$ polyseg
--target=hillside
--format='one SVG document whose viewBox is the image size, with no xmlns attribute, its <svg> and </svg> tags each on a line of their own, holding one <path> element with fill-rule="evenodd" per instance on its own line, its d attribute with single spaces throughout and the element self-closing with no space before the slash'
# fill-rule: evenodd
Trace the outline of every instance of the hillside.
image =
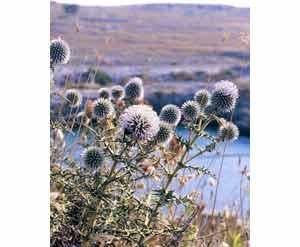
<svg viewBox="0 0 300 247">
<path fill-rule="evenodd" d="M 66 75 L 74 81 L 78 81 L 81 87 L 85 84 L 88 88 L 87 77 L 81 76 L 92 66 L 97 66 L 110 75 L 115 83 L 123 83 L 125 78 L 136 75 L 143 76 L 147 90 L 146 97 L 159 111 L 161 104 L 172 103 L 180 104 L 200 87 L 210 88 L 212 83 L 221 79 L 231 79 L 238 83 L 241 90 L 241 96 L 235 118 L 244 133 L 249 134 L 249 39 L 249 9 L 218 5 L 159 4 L 111 7 L 79 6 L 75 7 L 51 2 L 51 39 L 60 36 L 67 40 L 72 49 L 72 57 L 70 63 L 57 69 L 55 77 L 58 85 L 64 86 Z M 88 95 L 94 95 L 95 91 L 87 88 Z"/>
</svg>

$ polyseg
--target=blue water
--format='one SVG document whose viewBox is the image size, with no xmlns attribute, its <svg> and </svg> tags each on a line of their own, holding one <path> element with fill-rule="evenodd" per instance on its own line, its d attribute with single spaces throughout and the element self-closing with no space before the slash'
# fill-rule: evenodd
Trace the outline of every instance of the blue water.
<svg viewBox="0 0 300 247">
<path fill-rule="evenodd" d="M 249 171 L 250 163 L 250 141 L 248 137 L 241 137 L 233 143 L 229 143 L 225 146 L 224 144 L 219 144 L 214 152 L 206 154 L 195 159 L 191 164 L 203 166 L 210 169 L 213 173 L 217 175 L 222 161 L 222 154 L 225 148 L 222 172 L 220 177 L 220 181 L 217 202 L 217 209 L 222 209 L 226 206 L 232 208 L 235 204 L 238 208 L 241 204 L 241 197 L 244 211 L 249 209 L 249 182 L 247 178 L 241 175 L 241 172 L 246 165 Z M 209 178 L 205 176 L 201 178 L 193 180 L 186 185 L 180 192 L 182 194 L 186 194 L 194 190 L 203 192 L 204 200 L 208 208 L 212 205 L 211 199 L 211 192 L 215 192 L 215 187 L 210 186 L 208 182 Z M 178 131 L 182 136 L 187 137 L 187 130 L 182 129 Z M 196 143 L 199 145 L 207 144 L 204 141 L 200 140 Z M 240 190 L 241 186 L 243 190 Z"/>
<path fill-rule="evenodd" d="M 217 209 L 222 210 L 226 206 L 231 208 L 235 206 L 240 207 L 242 198 L 243 202 L 242 204 L 245 211 L 249 209 L 249 192 L 247 189 L 249 186 L 249 180 L 244 176 L 242 180 L 242 195 L 241 192 L 241 171 L 246 165 L 249 170 L 249 155 L 250 143 L 249 138 L 241 136 L 239 139 L 232 143 L 227 144 L 225 151 L 225 154 L 223 162 L 223 167 L 221 175 L 216 207 Z M 196 178 L 186 183 L 186 185 L 181 189 L 178 183 L 173 183 L 172 188 L 177 194 L 186 195 L 193 191 L 202 192 L 203 200 L 206 204 L 208 209 L 212 207 L 212 198 L 211 194 L 215 191 L 215 187 L 211 186 L 208 182 L 210 177 L 204 176 L 199 178 Z M 194 166 L 202 166 L 210 169 L 213 173 L 217 175 L 222 159 L 222 154 L 224 150 L 224 144 L 219 144 L 216 149 L 217 150 L 194 159 L 190 164 Z M 82 150 L 79 145 L 76 145 L 72 152 L 74 158 L 81 161 L 80 156 Z M 68 149 L 73 145 L 75 139 L 74 135 L 68 134 L 65 137 Z M 177 134 L 186 138 L 188 134 L 185 129 L 178 129 Z M 159 184 L 157 184 L 147 181 L 147 187 L 154 187 L 159 188 Z M 200 139 L 196 144 L 202 146 L 208 143 Z M 184 175 L 190 175 L 186 171 Z"/>
</svg>

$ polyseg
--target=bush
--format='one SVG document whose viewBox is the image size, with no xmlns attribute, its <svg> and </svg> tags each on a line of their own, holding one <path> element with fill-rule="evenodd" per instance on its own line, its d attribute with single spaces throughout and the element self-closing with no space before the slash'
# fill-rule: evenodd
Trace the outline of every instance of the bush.
<svg viewBox="0 0 300 247">
<path fill-rule="evenodd" d="M 70 14 L 76 14 L 79 10 L 79 6 L 75 4 L 63 4 L 63 8 L 65 13 Z"/>
<path fill-rule="evenodd" d="M 112 78 L 105 72 L 95 68 L 90 68 L 88 74 L 89 72 L 89 76 L 90 80 L 92 80 L 96 83 L 102 86 L 104 86 L 112 82 Z"/>
<path fill-rule="evenodd" d="M 193 81 L 197 80 L 197 78 L 195 74 L 191 72 L 179 71 L 181 72 L 171 72 L 171 76 L 173 80 L 180 81 Z"/>
</svg>

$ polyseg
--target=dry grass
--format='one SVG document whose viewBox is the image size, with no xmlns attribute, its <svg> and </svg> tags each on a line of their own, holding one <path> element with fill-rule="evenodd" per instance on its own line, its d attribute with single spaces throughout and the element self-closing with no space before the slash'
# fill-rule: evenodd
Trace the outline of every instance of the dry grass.
<svg viewBox="0 0 300 247">
<path fill-rule="evenodd" d="M 107 7 L 103 8 L 99 7 L 81 7 L 78 13 L 74 15 L 68 15 L 64 13 L 60 4 L 51 3 L 51 37 L 56 37 L 61 34 L 66 38 L 72 47 L 76 47 L 75 59 L 72 60 L 74 64 L 79 63 L 79 57 L 86 55 L 94 57 L 97 52 L 101 54 L 101 58 L 128 64 L 138 64 L 147 63 L 149 60 L 164 63 L 169 63 L 173 62 L 181 63 L 184 58 L 192 57 L 197 60 L 197 56 L 220 54 L 224 52 L 249 53 L 248 48 L 241 42 L 240 37 L 243 33 L 249 32 L 249 9 L 243 9 L 232 8 L 221 11 L 203 10 L 197 8 L 197 6 L 189 7 L 179 7 L 175 5 L 166 10 L 167 7 L 155 8 L 140 6 L 142 7 Z"/>
</svg>

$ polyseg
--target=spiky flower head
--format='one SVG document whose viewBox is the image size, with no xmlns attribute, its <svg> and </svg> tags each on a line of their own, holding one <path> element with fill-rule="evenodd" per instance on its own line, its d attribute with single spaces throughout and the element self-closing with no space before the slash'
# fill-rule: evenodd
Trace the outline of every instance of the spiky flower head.
<svg viewBox="0 0 300 247">
<path fill-rule="evenodd" d="M 195 101 L 191 100 L 187 101 L 182 105 L 181 111 L 182 109 L 182 114 L 186 120 L 190 121 L 194 121 L 195 120 L 199 117 L 201 112 L 199 104 Z"/>
<path fill-rule="evenodd" d="M 229 81 L 221 81 L 217 83 L 216 82 L 211 98 L 211 104 L 213 108 L 217 111 L 221 113 L 229 112 L 233 110 L 235 108 L 236 102 L 239 96 L 239 92 L 237 87 L 233 82 Z"/>
<path fill-rule="evenodd" d="M 164 106 L 161 111 L 160 116 L 160 120 L 165 122 L 171 125 L 176 126 L 179 122 L 181 118 L 181 113 L 180 109 L 176 105 L 170 104 L 165 106 Z"/>
<path fill-rule="evenodd" d="M 53 65 L 61 64 L 65 64 L 69 62 L 71 52 L 69 46 L 65 41 L 60 38 L 59 38 L 51 41 L 50 46 L 50 63 Z"/>
<path fill-rule="evenodd" d="M 123 133 L 130 136 L 134 139 L 144 141 L 154 138 L 159 130 L 159 125 L 160 121 L 155 111 L 153 111 L 151 107 L 144 105 L 133 105 L 124 110 L 119 119 L 120 126 Z"/>
<path fill-rule="evenodd" d="M 109 99 L 101 98 L 94 103 L 94 105 L 93 112 L 95 117 L 102 119 L 106 118 L 114 114 L 114 108 L 112 103 Z"/>
<path fill-rule="evenodd" d="M 159 130 L 154 139 L 155 142 L 160 144 L 167 143 L 169 142 L 172 137 L 173 131 L 170 125 L 164 122 L 160 122 L 159 126 Z"/>
<path fill-rule="evenodd" d="M 93 169 L 97 168 L 103 163 L 104 159 L 104 155 L 103 151 L 99 148 L 94 146 L 91 146 L 84 150 L 83 155 L 83 161 L 85 166 Z"/>
<path fill-rule="evenodd" d="M 144 95 L 144 92 L 143 83 L 141 79 L 137 77 L 133 77 L 135 78 L 131 78 L 127 84 L 125 86 L 125 96 L 127 99 L 134 100 L 139 100 L 143 99 Z"/>
<path fill-rule="evenodd" d="M 219 129 L 219 136 L 222 141 L 232 141 L 236 140 L 239 136 L 239 130 L 237 126 L 231 122 L 227 122 L 227 121 L 222 123 Z"/>
<path fill-rule="evenodd" d="M 120 100 L 124 98 L 125 92 L 123 87 L 119 85 L 115 85 L 117 86 L 113 86 L 111 89 L 111 94 L 113 99 L 116 100 Z"/>
<path fill-rule="evenodd" d="M 100 98 L 102 98 L 109 99 L 110 97 L 110 90 L 107 88 L 101 88 L 100 90 L 99 88 L 98 94 Z"/>
<path fill-rule="evenodd" d="M 71 107 L 78 107 L 81 103 L 82 99 L 81 94 L 76 90 L 74 89 L 70 89 L 66 91 L 65 95 L 66 101 L 67 99 L 67 104 Z"/>
<path fill-rule="evenodd" d="M 198 102 L 199 106 L 200 106 L 202 110 L 203 109 L 209 104 L 210 97 L 210 93 L 206 90 L 204 89 L 200 89 L 202 90 L 197 91 L 194 96 L 194 100 Z"/>
</svg>

